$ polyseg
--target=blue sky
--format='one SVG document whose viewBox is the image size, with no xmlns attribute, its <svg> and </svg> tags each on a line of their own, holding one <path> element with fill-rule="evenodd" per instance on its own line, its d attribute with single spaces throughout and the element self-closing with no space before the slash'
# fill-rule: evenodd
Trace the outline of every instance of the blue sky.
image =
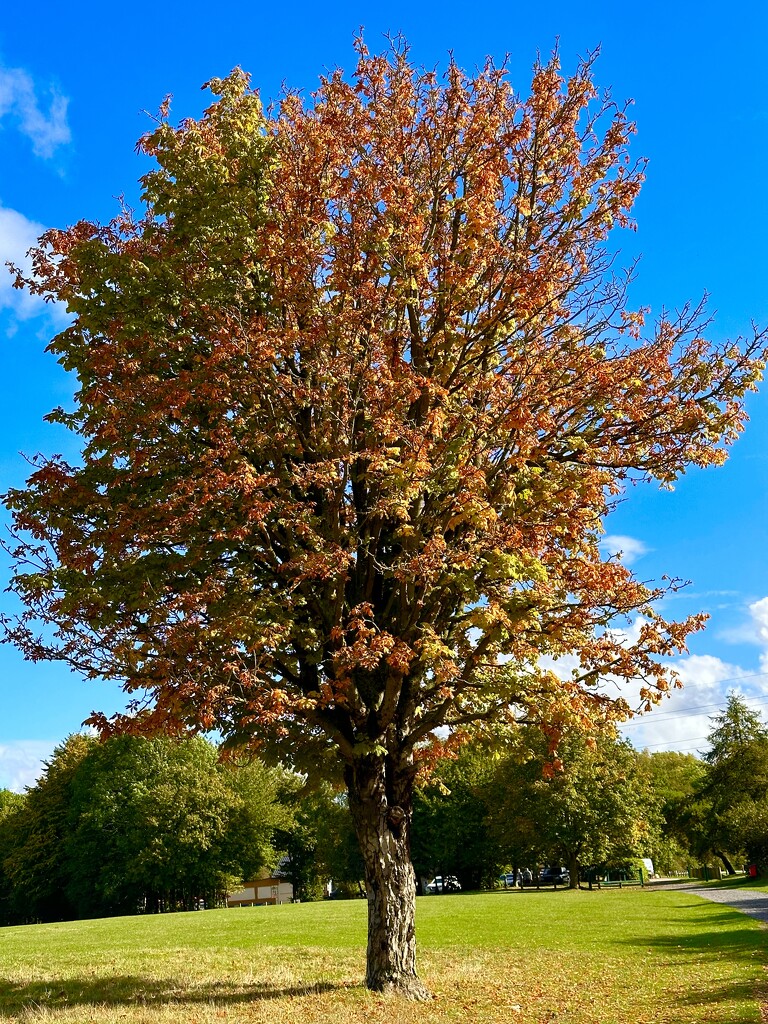
<svg viewBox="0 0 768 1024">
<path fill-rule="evenodd" d="M 649 158 L 647 181 L 635 210 L 640 229 L 615 238 L 624 262 L 643 254 L 631 300 L 657 312 L 709 294 L 716 339 L 749 332 L 751 321 L 768 324 L 768 206 L 765 177 L 768 164 L 768 95 L 765 90 L 763 49 L 768 27 L 768 7 L 757 0 L 708 7 L 694 2 L 629 4 L 551 2 L 538 8 L 496 2 L 417 4 L 255 5 L 169 0 L 164 4 L 132 3 L 129 14 L 118 5 L 43 0 L 32 8 L 13 7 L 0 24 L 0 259 L 20 259 L 41 229 L 85 219 L 107 220 L 116 212 L 116 195 L 137 199 L 137 177 L 147 168 L 133 147 L 167 92 L 173 94 L 172 117 L 197 116 L 206 101 L 201 84 L 239 65 L 251 73 L 265 100 L 278 96 L 282 82 L 311 92 L 323 70 L 353 65 L 352 38 L 362 26 L 369 48 L 379 48 L 386 33 L 404 33 L 417 63 L 444 67 L 448 51 L 467 69 L 509 52 L 512 81 L 523 92 L 537 51 L 547 57 L 557 40 L 566 72 L 587 52 L 601 46 L 595 79 L 619 101 L 632 97 L 638 129 L 633 153 Z M 768 453 L 768 387 L 748 402 L 751 421 L 725 468 L 688 473 L 671 494 L 646 487 L 635 489 L 607 525 L 609 547 L 622 548 L 640 577 L 649 580 L 668 574 L 693 581 L 665 610 L 673 615 L 704 609 L 712 619 L 677 665 L 687 688 L 625 731 L 639 747 L 702 750 L 710 719 L 732 686 L 768 711 Z M 72 384 L 42 348 L 57 328 L 56 312 L 14 291 L 4 276 L 0 280 L 0 491 L 24 481 L 26 465 L 20 453 L 71 451 L 71 440 L 41 422 L 45 412 L 71 397 Z M 0 786 L 21 787 L 34 779 L 41 760 L 96 707 L 110 712 L 121 704 L 118 688 L 80 681 L 58 665 L 30 665 L 7 647 L 0 650 Z"/>
</svg>

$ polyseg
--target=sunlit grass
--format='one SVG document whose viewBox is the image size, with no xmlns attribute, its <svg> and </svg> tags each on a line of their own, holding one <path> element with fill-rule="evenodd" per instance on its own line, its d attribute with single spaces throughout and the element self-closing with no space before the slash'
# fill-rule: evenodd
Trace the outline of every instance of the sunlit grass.
<svg viewBox="0 0 768 1024">
<path fill-rule="evenodd" d="M 682 891 L 614 890 L 599 892 L 507 892 L 419 899 L 417 912 L 421 973 L 436 997 L 429 1005 L 391 1002 L 372 995 L 364 990 L 365 907 L 362 902 L 296 905 L 67 923 L 0 930 L 0 1022 L 207 1024 L 229 1022 L 306 1024 L 433 1024 L 464 1021 L 533 1024 L 737 1024 L 760 1021 L 759 990 L 764 975 L 765 935 L 757 921 Z"/>
</svg>

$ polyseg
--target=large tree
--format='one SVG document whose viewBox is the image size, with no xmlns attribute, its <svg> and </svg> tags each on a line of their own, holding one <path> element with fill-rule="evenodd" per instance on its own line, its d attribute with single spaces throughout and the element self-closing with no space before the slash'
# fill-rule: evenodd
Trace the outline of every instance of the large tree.
<svg viewBox="0 0 768 1024">
<path fill-rule="evenodd" d="M 2 811 L 8 804 L 0 790 L 0 924 L 196 908 L 202 900 L 212 906 L 259 869 L 271 866 L 276 856 L 270 841 L 276 830 L 288 827 L 290 813 L 276 800 L 283 774 L 256 762 L 237 769 L 220 763 L 215 748 L 202 738 L 180 741 L 166 738 L 114 737 L 100 745 L 93 736 L 73 735 L 56 748 L 39 781 L 22 797 L 15 795 L 8 814 Z"/>
<path fill-rule="evenodd" d="M 572 730 L 558 745 L 560 768 L 553 770 L 540 729 L 532 728 L 523 731 L 524 746 L 499 762 L 497 775 L 507 786 L 488 822 L 491 830 L 510 852 L 525 851 L 533 864 L 556 863 L 568 865 L 571 888 L 576 888 L 584 868 L 609 865 L 647 854 L 657 836 L 661 815 L 650 782 L 641 770 L 637 753 L 627 741 L 619 739 L 609 728 L 593 736 Z"/>
<path fill-rule="evenodd" d="M 95 744 L 95 738 L 73 733 L 55 749 L 36 784 L 28 789 L 24 803 L 4 819 L 0 828 L 0 854 L 6 892 L 0 920 L 3 924 L 72 919 L 77 914 L 67 891 L 68 873 L 65 852 L 71 829 L 70 812 L 74 783 L 83 761 Z"/>
<path fill-rule="evenodd" d="M 444 757 L 415 791 L 412 836 L 412 859 L 417 875 L 427 882 L 432 875 L 456 875 L 463 889 L 476 889 L 493 885 L 505 864 L 522 865 L 498 842 L 496 831 L 491 826 L 504 801 L 505 792 L 503 780 L 499 778 L 498 763 L 485 743 L 462 745 L 457 757 Z"/>
<path fill-rule="evenodd" d="M 722 860 L 729 874 L 735 871 L 730 856 L 741 854 L 760 866 L 762 872 L 768 867 L 768 798 L 768 728 L 758 712 L 751 709 L 742 696 L 732 691 L 728 697 L 726 708 L 712 719 L 713 724 L 708 737 L 709 749 L 704 755 L 706 771 L 690 810 L 689 821 L 697 841 L 697 851 L 702 857 L 710 852 Z"/>
<path fill-rule="evenodd" d="M 334 891 L 341 893 L 348 889 L 357 896 L 364 871 L 345 796 L 326 782 L 316 786 L 310 779 L 305 786 L 299 781 L 292 794 L 286 793 L 285 798 L 291 811 L 290 825 L 275 835 L 275 845 L 286 854 L 286 863 L 281 866 L 282 873 L 291 881 L 295 897 L 302 900 L 320 898 L 329 882 L 333 882 Z"/>
<path fill-rule="evenodd" d="M 200 120 L 169 124 L 167 103 L 140 149 L 157 163 L 144 177 L 142 214 L 124 209 L 113 223 L 48 232 L 35 252 L 31 290 L 67 304 L 73 321 L 49 346 L 79 381 L 74 407 L 51 415 L 83 438 L 80 462 L 41 457 L 25 488 L 7 494 L 18 536 L 14 589 L 27 609 L 7 632 L 29 658 L 62 658 L 89 676 L 119 679 L 136 700 L 127 716 L 93 720 L 105 731 L 219 729 L 231 744 L 257 747 L 323 772 L 341 763 L 366 871 L 369 905 L 368 986 L 424 997 L 415 967 L 414 878 L 408 851 L 416 752 L 438 727 L 467 728 L 529 716 L 556 733 L 574 723 L 625 716 L 629 705 L 600 686 L 601 677 L 642 679 L 641 701 L 650 702 L 669 685 L 661 657 L 678 650 L 700 619 L 668 624 L 649 605 L 658 595 L 598 548 L 602 521 L 626 481 L 635 475 L 670 485 L 687 464 L 718 464 L 743 423 L 741 397 L 758 379 L 764 338 L 717 346 L 703 339 L 700 309 L 689 309 L 644 328 L 642 311 L 631 309 L 607 239 L 612 226 L 627 226 L 644 171 L 626 155 L 633 128 L 622 108 L 596 93 L 588 60 L 564 80 L 557 57 L 535 67 L 528 99 L 514 93 L 505 70 L 490 63 L 470 77 L 451 62 L 443 77 L 414 68 L 402 44 L 372 56 L 361 43 L 352 81 L 335 72 L 306 100 L 292 91 L 266 116 L 242 72 L 208 83 L 217 99 Z M 565 681 L 539 665 L 542 655 L 573 655 L 579 667 Z M 610 627 L 636 613 L 644 618 L 636 641 Z"/>
<path fill-rule="evenodd" d="M 213 907 L 259 869 L 271 870 L 276 855 L 270 843 L 275 830 L 288 824 L 288 814 L 275 798 L 281 780 L 257 761 L 239 771 L 219 763 L 215 747 L 201 738 L 179 742 L 163 738 L 115 737 L 91 750 L 75 774 L 69 810 L 69 831 L 59 855 L 67 873 L 66 891 L 79 918 L 178 909 L 193 910 L 202 903 Z"/>
<path fill-rule="evenodd" d="M 699 796 L 706 772 L 706 764 L 695 755 L 670 751 L 650 752 L 646 749 L 638 754 L 638 767 L 641 774 L 648 782 L 656 800 L 661 821 L 659 830 L 647 847 L 647 855 L 652 858 L 657 873 L 669 873 L 689 867 L 701 844 L 700 827 L 704 813 Z"/>
</svg>

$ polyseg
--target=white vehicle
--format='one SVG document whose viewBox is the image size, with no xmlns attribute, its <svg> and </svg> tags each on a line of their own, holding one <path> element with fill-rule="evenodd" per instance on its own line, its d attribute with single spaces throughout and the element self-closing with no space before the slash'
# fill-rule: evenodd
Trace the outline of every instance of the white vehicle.
<svg viewBox="0 0 768 1024">
<path fill-rule="evenodd" d="M 461 886 L 456 876 L 449 875 L 445 876 L 440 875 L 434 877 L 426 886 L 426 890 L 427 894 L 432 895 L 459 892 L 461 891 Z"/>
</svg>

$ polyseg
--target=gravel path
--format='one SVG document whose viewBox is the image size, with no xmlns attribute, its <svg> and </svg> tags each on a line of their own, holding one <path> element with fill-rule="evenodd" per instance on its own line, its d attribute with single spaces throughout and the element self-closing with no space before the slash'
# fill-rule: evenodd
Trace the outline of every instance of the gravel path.
<svg viewBox="0 0 768 1024">
<path fill-rule="evenodd" d="M 768 923 L 768 893 L 758 892 L 748 890 L 730 889 L 702 888 L 690 883 L 674 883 L 656 886 L 659 890 L 668 889 L 684 890 L 713 902 L 725 904 L 745 914 Z"/>
</svg>

